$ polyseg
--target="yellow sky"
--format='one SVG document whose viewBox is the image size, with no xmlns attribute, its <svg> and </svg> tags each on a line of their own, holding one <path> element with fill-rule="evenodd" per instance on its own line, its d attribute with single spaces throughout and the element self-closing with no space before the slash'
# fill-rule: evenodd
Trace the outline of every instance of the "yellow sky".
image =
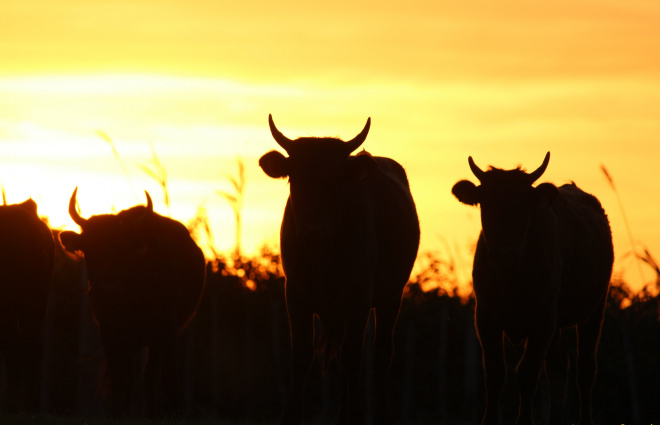
<svg viewBox="0 0 660 425">
<path fill-rule="evenodd" d="M 353 138 L 370 115 L 374 123 L 365 147 L 374 154 L 393 156 L 407 168 L 420 213 L 424 248 L 444 251 L 446 243 L 457 248 L 466 264 L 479 227 L 478 211 L 459 204 L 449 193 L 453 182 L 470 176 L 466 157 L 471 154 L 480 166 L 536 168 L 548 149 L 553 155 L 544 180 L 561 184 L 571 179 L 600 198 L 611 217 L 620 269 L 627 269 L 630 282 L 637 285 L 653 276 L 624 259 L 630 247 L 615 197 L 598 168 L 604 163 L 614 177 L 636 240 L 660 256 L 658 141 L 660 134 L 660 6 L 656 1 L 561 1 L 542 3 L 523 0 L 490 2 L 421 1 L 368 3 L 351 0 L 313 5 L 308 2 L 114 1 L 37 1 L 3 2 L 0 11 L 0 179 L 12 203 L 33 196 L 54 225 L 72 225 L 65 214 L 69 195 L 77 185 L 84 215 L 125 208 L 142 201 L 141 190 L 149 189 L 161 214 L 167 212 L 157 185 L 139 167 L 150 162 L 152 142 L 169 174 L 173 216 L 186 222 L 201 204 L 207 208 L 221 250 L 233 246 L 232 211 L 214 191 L 230 189 L 224 173 L 234 174 L 237 155 L 246 161 L 245 246 L 251 250 L 263 240 L 275 242 L 287 190 L 285 182 L 268 179 L 255 164 L 261 154 L 276 147 L 266 127 L 269 112 L 287 136 L 326 135 Z M 110 134 L 127 167 L 127 177 L 97 130 Z"/>
</svg>

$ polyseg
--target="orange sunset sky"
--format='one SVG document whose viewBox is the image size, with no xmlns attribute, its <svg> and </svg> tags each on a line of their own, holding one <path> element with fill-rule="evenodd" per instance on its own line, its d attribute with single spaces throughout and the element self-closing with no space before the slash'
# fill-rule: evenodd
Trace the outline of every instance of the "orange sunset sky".
<svg viewBox="0 0 660 425">
<path fill-rule="evenodd" d="M 0 180 L 10 204 L 32 197 L 53 227 L 77 229 L 66 213 L 69 197 L 76 186 L 83 216 L 119 210 L 144 202 L 144 188 L 152 195 L 157 211 L 187 223 L 202 205 L 210 218 L 218 250 L 229 251 L 235 242 L 232 208 L 215 191 L 232 191 L 226 175 L 236 175 L 237 156 L 245 162 L 247 183 L 243 213 L 243 246 L 250 253 L 264 242 L 276 244 L 288 187 L 285 181 L 268 179 L 256 164 L 262 154 L 277 147 L 268 130 L 267 117 L 271 112 L 280 130 L 292 138 L 311 135 L 353 138 L 371 116 L 373 125 L 364 147 L 374 154 L 394 157 L 407 168 L 422 228 L 422 248 L 457 257 L 464 281 L 469 279 L 472 250 L 480 227 L 478 210 L 458 203 L 449 192 L 456 180 L 472 177 L 466 159 L 471 154 L 478 165 L 511 168 L 519 164 L 531 170 L 539 166 L 547 150 L 551 152 L 550 166 L 541 180 L 561 184 L 570 180 L 599 197 L 611 219 L 617 256 L 616 268 L 635 289 L 654 278 L 651 270 L 632 261 L 631 244 L 615 194 L 599 168 L 604 164 L 613 177 L 629 221 L 635 244 L 660 257 L 659 147 L 660 143 L 660 4 L 655 1 L 572 1 L 532 2 L 528 0 L 472 1 L 341 1 L 326 2 L 272 1 L 64 0 L 56 1 L 4 1 L 0 7 Z M 153 168 L 150 143 L 167 169 L 172 208 L 168 212 L 159 185 L 141 169 L 141 164 Z M 99 130 L 111 137 L 124 165 L 113 155 L 112 146 L 98 134 Z"/>
</svg>

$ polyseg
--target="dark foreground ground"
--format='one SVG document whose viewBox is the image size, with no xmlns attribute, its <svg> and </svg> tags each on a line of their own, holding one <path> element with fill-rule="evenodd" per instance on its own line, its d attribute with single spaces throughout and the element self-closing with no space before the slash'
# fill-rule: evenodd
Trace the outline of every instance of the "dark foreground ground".
<svg viewBox="0 0 660 425">
<path fill-rule="evenodd" d="M 156 421 L 134 419 L 117 421 L 105 418 L 106 402 L 101 391 L 104 365 L 99 335 L 90 311 L 86 278 L 79 262 L 63 262 L 53 283 L 44 341 L 44 358 L 38 414 L 13 416 L 0 412 L 0 424 L 59 425 L 105 425 L 236 424 L 247 425 L 276 424 L 282 411 L 289 382 L 289 331 L 283 292 L 283 279 L 276 254 L 262 253 L 259 257 L 234 264 L 231 269 L 219 261 L 209 266 L 207 288 L 197 314 L 181 338 L 182 395 L 185 408 L 183 419 Z M 405 294 L 395 335 L 395 352 L 392 366 L 390 411 L 393 424 L 478 424 L 483 406 L 483 385 L 480 350 L 473 323 L 474 299 L 457 295 L 453 265 L 429 256 L 425 270 L 412 277 Z M 658 281 L 649 285 L 646 292 L 632 294 L 622 282 L 613 282 L 604 323 L 599 354 L 599 372 L 594 391 L 594 419 L 597 424 L 660 425 L 660 272 L 658 267 Z M 330 367 L 326 376 L 321 378 L 322 361 L 317 361 L 308 380 L 304 414 L 306 425 L 332 424 L 338 408 L 338 374 L 335 367 Z M 572 368 L 565 422 L 571 424 L 576 416 L 575 369 Z M 510 380 L 505 391 L 503 414 L 508 418 L 515 412 L 515 388 Z M 566 332 L 566 350 L 575 359 L 575 333 Z M 522 347 L 508 347 L 507 356 L 512 369 Z M 371 345 L 366 343 L 365 369 L 370 369 L 372 354 Z M 539 414 L 545 409 L 543 388 L 538 395 Z M 421 291 L 430 281 L 440 288 L 430 292 Z M 367 343 L 373 337 L 373 330 L 370 326 L 365 334 Z M 0 410 L 4 391 L 0 381 Z M 365 372 L 363 381 L 369 382 L 369 374 Z"/>
</svg>

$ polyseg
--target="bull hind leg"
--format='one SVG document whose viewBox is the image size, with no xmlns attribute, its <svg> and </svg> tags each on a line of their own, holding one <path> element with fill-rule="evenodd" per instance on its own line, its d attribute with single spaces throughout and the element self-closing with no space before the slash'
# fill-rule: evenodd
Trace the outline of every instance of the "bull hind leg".
<svg viewBox="0 0 660 425">
<path fill-rule="evenodd" d="M 564 408 L 567 386 L 567 382 L 569 363 L 569 358 L 564 346 L 562 338 L 561 331 L 558 330 L 553 339 L 548 349 L 545 364 L 545 369 L 548 386 L 549 402 L 549 424 L 564 424 Z"/>
<path fill-rule="evenodd" d="M 376 323 L 375 342 L 374 376 L 373 385 L 375 397 L 374 403 L 375 423 L 380 424 L 387 424 L 389 421 L 389 382 L 390 368 L 394 350 L 394 329 L 398 318 L 400 305 L 400 298 L 396 301 L 386 306 L 379 306 L 376 310 Z"/>
<path fill-rule="evenodd" d="M 314 327 L 313 329 L 314 317 L 313 311 L 306 306 L 302 305 L 298 305 L 287 297 L 287 307 L 290 327 L 291 349 L 291 381 L 288 399 L 280 424 L 283 425 L 299 425 L 301 422 L 301 413 L 304 389 L 308 373 L 311 367 L 314 355 L 313 337 Z"/>
<path fill-rule="evenodd" d="M 342 391 L 341 404 L 338 422 L 339 425 L 355 424 L 364 423 L 364 391 L 360 391 L 360 373 L 362 362 L 362 357 L 364 342 L 364 334 L 369 315 L 369 310 L 362 312 L 347 313 L 350 319 L 345 322 L 344 335 L 338 358 L 340 366 L 342 380 L 341 385 Z"/>
<path fill-rule="evenodd" d="M 595 381 L 597 370 L 597 351 L 600 335 L 603 317 L 604 306 L 599 312 L 577 326 L 578 340 L 578 348 L 577 371 L 578 390 L 580 399 L 580 411 L 578 424 L 593 424 L 592 415 L 592 392 Z"/>
<path fill-rule="evenodd" d="M 40 371 L 41 369 L 41 343 L 38 335 L 22 336 L 21 334 L 14 343 L 5 350 L 5 360 L 7 380 L 6 391 L 6 405 L 8 410 L 12 412 L 35 411 L 37 407 Z"/>
</svg>

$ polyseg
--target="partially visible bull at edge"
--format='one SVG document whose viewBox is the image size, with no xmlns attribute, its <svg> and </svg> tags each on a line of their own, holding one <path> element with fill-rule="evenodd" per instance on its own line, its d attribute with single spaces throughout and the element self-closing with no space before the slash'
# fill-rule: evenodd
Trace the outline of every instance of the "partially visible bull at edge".
<svg viewBox="0 0 660 425">
<path fill-rule="evenodd" d="M 48 227 L 38 216 L 36 203 L 30 199 L 20 204 L 6 205 L 0 206 L 0 352 L 5 361 L 6 386 L 5 391 L 5 406 L 10 411 L 34 411 L 37 407 L 42 357 L 42 340 L 54 255 L 54 244 L 52 235 Z"/>
<path fill-rule="evenodd" d="M 486 171 L 481 170 L 470 156 L 468 160 L 471 171 L 480 182 L 479 187 L 467 180 L 456 182 L 451 191 L 463 204 L 480 206 L 482 227 L 474 259 L 473 284 L 476 300 L 475 322 L 483 353 L 486 402 L 482 425 L 500 424 L 500 396 L 506 380 L 506 368 L 503 347 L 504 337 L 516 344 L 525 341 L 525 350 L 516 370 L 519 396 L 517 417 L 505 423 L 534 424 L 533 400 L 544 367 L 548 382 L 550 424 L 562 424 L 569 358 L 563 346 L 562 328 L 577 327 L 577 380 L 579 392 L 578 420 L 572 423 L 592 424 L 592 395 L 596 374 L 596 358 L 614 257 L 611 231 L 607 217 L 598 199 L 581 190 L 574 182 L 557 187 L 552 182 L 531 186 L 546 170 L 551 156 L 548 151 L 541 166 L 529 174 L 521 169 L 504 170 L 493 167 Z"/>
<path fill-rule="evenodd" d="M 334 138 L 305 137 L 292 140 L 281 134 L 269 115 L 269 127 L 275 140 L 288 156 L 273 150 L 261 157 L 259 164 L 267 175 L 273 178 L 289 177 L 290 192 L 281 228 L 281 250 L 283 267 L 286 276 L 285 293 L 290 326 L 292 380 L 288 401 L 280 423 L 287 425 L 300 425 L 305 382 L 314 357 L 313 326 L 316 315 L 322 324 L 322 349 L 328 359 L 337 358 L 342 378 L 338 424 L 361 424 L 372 414 L 371 406 L 362 406 L 363 390 L 358 384 L 365 328 L 371 310 L 375 309 L 374 374 L 373 379 L 375 424 L 383 424 L 389 421 L 387 395 L 389 370 L 394 348 L 393 333 L 399 312 L 403 292 L 417 255 L 420 231 L 416 208 L 410 191 L 406 174 L 401 165 L 389 158 L 372 156 L 365 151 L 351 156 L 365 141 L 370 127 L 370 118 L 359 135 L 347 142 Z"/>
<path fill-rule="evenodd" d="M 114 214 L 95 215 L 85 220 L 76 210 L 76 189 L 70 199 L 69 212 L 74 222 L 80 226 L 81 233 L 67 231 L 60 233 L 60 240 L 67 251 L 83 253 L 89 276 L 89 295 L 94 316 L 99 328 L 106 361 L 109 382 L 110 412 L 114 417 L 132 414 L 146 414 L 150 416 L 175 415 L 182 410 L 182 395 L 178 359 L 179 335 L 192 318 L 200 301 L 205 285 L 205 260 L 202 252 L 192 239 L 185 226 L 178 222 L 154 213 L 151 199 L 147 193 L 147 206 L 137 206 Z M 132 372 L 144 348 L 148 348 L 148 356 L 144 374 L 144 396 L 147 411 L 136 411 L 131 399 L 136 383 Z"/>
</svg>

